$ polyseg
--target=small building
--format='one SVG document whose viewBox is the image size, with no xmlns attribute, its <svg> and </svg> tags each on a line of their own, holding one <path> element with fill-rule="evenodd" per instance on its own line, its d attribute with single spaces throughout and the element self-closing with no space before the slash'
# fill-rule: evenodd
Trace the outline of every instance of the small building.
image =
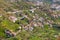
<svg viewBox="0 0 60 40">
<path fill-rule="evenodd" d="M 34 25 L 35 27 L 38 26 L 36 23 Z"/>
<path fill-rule="evenodd" d="M 37 9 L 35 8 L 30 9 L 30 12 L 33 13 L 35 13 L 33 12 Z"/>
<path fill-rule="evenodd" d="M 31 32 L 34 28 L 33 27 L 29 27 L 29 29 Z"/>
<path fill-rule="evenodd" d="M 28 27 L 30 26 L 26 26 L 25 25 L 24 30 L 28 30 L 29 28 Z"/>
<path fill-rule="evenodd" d="M 43 2 L 41 1 L 38 1 L 34 2 L 35 7 L 36 6 L 41 6 L 39 5 L 43 6 Z"/>
<path fill-rule="evenodd" d="M 14 37 L 14 34 L 10 32 L 12 31 L 8 30 L 5 30 L 5 33 L 7 37 Z"/>
<path fill-rule="evenodd" d="M 24 20 L 25 18 L 26 17 L 21 17 L 20 20 Z"/>
<path fill-rule="evenodd" d="M 6 0 L 6 2 L 13 2 L 11 3 L 15 2 L 19 2 L 18 1 L 20 2 L 22 0 Z"/>
<path fill-rule="evenodd" d="M 10 16 L 9 19 L 10 21 L 14 22 L 18 19 L 16 17 L 12 16 Z"/>
<path fill-rule="evenodd" d="M 54 2 L 60 2 L 60 0 L 51 0 Z"/>
<path fill-rule="evenodd" d="M 60 10 L 60 5 L 56 7 L 56 10 Z"/>
<path fill-rule="evenodd" d="M 41 1 L 42 2 L 38 1 L 37 1 L 36 5 L 39 5 L 37 6 L 42 5 L 43 5 L 43 2 Z"/>
<path fill-rule="evenodd" d="M 43 22 L 45 20 L 42 16 L 41 18 L 40 16 L 39 21 Z"/>
<path fill-rule="evenodd" d="M 56 10 L 60 10 L 60 5 L 56 4 L 52 4 L 51 7 L 51 9 Z"/>
<path fill-rule="evenodd" d="M 2 14 L 0 14 L 0 17 L 2 17 Z"/>
</svg>

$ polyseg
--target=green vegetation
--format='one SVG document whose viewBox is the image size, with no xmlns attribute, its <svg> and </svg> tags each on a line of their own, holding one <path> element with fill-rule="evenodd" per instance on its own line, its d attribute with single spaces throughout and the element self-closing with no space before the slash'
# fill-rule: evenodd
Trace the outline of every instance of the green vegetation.
<svg viewBox="0 0 60 40">
<path fill-rule="evenodd" d="M 57 40 L 57 39 L 60 35 L 60 16 L 56 17 L 54 17 L 54 13 L 55 14 L 55 15 L 60 13 L 60 12 L 54 11 L 56 12 L 53 12 L 50 8 L 50 4 L 47 3 L 48 2 L 50 3 L 50 0 L 49 1 L 44 0 L 47 1 L 45 2 L 49 5 L 45 5 L 45 3 L 42 7 L 41 5 L 37 6 L 32 2 L 23 2 L 25 1 L 17 2 L 7 2 L 3 0 L 0 0 L 0 5 L 1 3 L 0 7 L 1 11 L 0 9 L 0 40 Z M 7 35 L 8 33 L 8 36 L 10 32 L 10 36 L 12 33 L 13 35 L 15 34 L 17 35 L 8 38 Z M 34 11 L 33 14 L 30 10 L 30 9 L 34 9 L 35 7 L 36 9 L 32 11 Z M 5 30 L 9 30 L 9 32 L 6 32 L 5 34 Z M 37 26 L 35 25 L 33 24 L 37 24 Z M 9 16 L 10 17 L 12 18 L 10 18 L 9 20 Z M 21 13 L 20 11 L 21 9 Z M 17 17 L 17 21 L 16 19 Z M 12 17 L 11 16 L 14 16 Z M 16 22 L 13 22 L 14 21 Z M 32 27 L 34 28 L 31 28 Z M 28 30 L 25 30 L 26 29 Z"/>
</svg>

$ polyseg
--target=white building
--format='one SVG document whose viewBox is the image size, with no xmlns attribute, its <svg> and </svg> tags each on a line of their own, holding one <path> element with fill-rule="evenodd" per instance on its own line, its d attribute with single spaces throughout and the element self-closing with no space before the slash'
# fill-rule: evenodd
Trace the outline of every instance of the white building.
<svg viewBox="0 0 60 40">
<path fill-rule="evenodd" d="M 60 10 L 60 5 L 56 4 L 52 4 L 51 7 L 53 9 Z"/>
<path fill-rule="evenodd" d="M 53 2 L 59 2 L 60 0 L 53 0 Z"/>
<path fill-rule="evenodd" d="M 20 1 L 22 0 L 4 0 L 7 2 L 15 2 Z"/>
<path fill-rule="evenodd" d="M 37 6 L 42 5 L 43 5 L 43 2 L 37 1 L 36 5 L 39 5 Z"/>
<path fill-rule="evenodd" d="M 60 10 L 60 5 L 55 8 L 58 10 Z"/>
<path fill-rule="evenodd" d="M 33 8 L 29 10 L 33 13 L 34 13 L 34 12 L 36 9 L 37 8 Z"/>
<path fill-rule="evenodd" d="M 2 14 L 0 14 L 0 17 L 2 17 Z"/>
<path fill-rule="evenodd" d="M 10 21 L 14 22 L 18 19 L 16 17 L 12 16 L 10 16 L 9 19 Z"/>
</svg>

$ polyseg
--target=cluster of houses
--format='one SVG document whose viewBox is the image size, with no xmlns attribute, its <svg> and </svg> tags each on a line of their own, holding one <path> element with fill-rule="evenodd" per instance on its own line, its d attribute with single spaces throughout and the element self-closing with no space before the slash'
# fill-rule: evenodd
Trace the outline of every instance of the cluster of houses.
<svg viewBox="0 0 60 40">
<path fill-rule="evenodd" d="M 51 7 L 51 9 L 56 10 L 60 10 L 60 5 L 58 4 L 52 4 Z"/>
<path fill-rule="evenodd" d="M 44 26 L 44 24 L 47 24 L 44 22 L 45 18 L 41 17 L 38 16 L 38 14 L 35 14 L 35 16 L 33 16 L 33 20 L 30 20 L 30 18 L 28 17 L 28 15 L 25 15 L 25 14 L 21 14 L 23 16 L 20 19 L 24 19 L 24 18 L 27 18 L 31 22 L 27 25 L 26 26 L 24 25 L 24 27 L 23 28 L 27 29 L 30 28 L 29 31 L 30 29 L 33 29 L 33 26 L 40 26 L 43 27 Z M 14 16 L 9 16 L 9 19 L 10 21 L 14 22 L 18 20 L 18 18 Z M 36 8 L 32 8 L 32 9 L 30 9 L 31 12 L 34 13 L 35 10 L 36 10 Z M 17 12 L 17 15 L 19 11 L 17 12 L 17 11 L 15 11 L 15 14 Z M 50 23 L 50 21 L 47 22 L 47 23 Z M 10 12 L 7 12 L 10 13 Z M 14 12 L 11 12 L 14 13 Z M 41 21 L 39 22 L 39 21 Z M 38 21 L 39 20 L 39 21 Z M 29 27 L 28 26 L 29 26 Z M 31 27 L 31 28 L 30 28 Z"/>
<path fill-rule="evenodd" d="M 60 0 L 51 0 L 54 2 L 60 2 Z"/>
<path fill-rule="evenodd" d="M 33 3 L 35 4 L 33 5 L 37 6 L 41 5 L 41 6 L 45 4 L 41 1 L 37 1 Z"/>
<path fill-rule="evenodd" d="M 60 14 L 51 14 L 51 16 L 55 18 L 59 18 L 60 16 Z"/>
<path fill-rule="evenodd" d="M 22 0 L 4 0 L 7 2 L 13 3 L 14 2 L 18 2 L 19 1 L 20 2 Z"/>
<path fill-rule="evenodd" d="M 19 27 L 21 29 L 21 27 L 25 30 L 30 30 L 30 31 L 33 31 L 34 27 L 42 27 L 43 28 L 45 24 L 49 25 L 51 28 L 53 25 L 52 25 L 54 22 L 53 20 L 49 20 L 49 19 L 45 18 L 43 16 L 41 17 L 39 16 L 40 15 L 35 13 L 35 15 L 32 16 L 33 18 L 32 20 L 29 16 L 23 13 L 20 13 L 20 12 L 23 12 L 23 10 L 15 11 L 14 12 L 8 12 L 8 13 L 12 13 L 17 15 L 17 14 L 23 17 L 19 17 L 19 18 L 15 16 L 10 16 L 8 17 L 9 20 L 15 23 L 19 19 L 19 20 L 24 20 L 24 18 L 27 18 L 29 20 L 29 23 L 27 25 L 24 25 L 24 24 L 20 24 L 21 27 Z M 22 30 L 18 30 L 18 32 L 15 32 L 14 33 L 8 30 L 5 30 L 5 33 L 8 34 L 8 36 L 13 36 L 17 34 Z M 60 6 L 59 5 L 57 6 L 55 3 L 54 5 L 51 5 L 51 8 L 57 9 L 57 10 L 60 10 Z M 53 13 L 49 15 L 53 16 L 54 18 L 57 18 L 60 17 L 60 14 L 54 14 Z M 35 11 L 38 8 L 32 8 L 28 10 L 31 11 L 32 15 Z M 43 4 L 43 2 L 39 2 L 39 1 L 35 5 L 40 5 L 40 4 Z M 45 13 L 45 15 L 48 15 Z M 19 14 L 18 13 L 19 13 Z"/>
</svg>

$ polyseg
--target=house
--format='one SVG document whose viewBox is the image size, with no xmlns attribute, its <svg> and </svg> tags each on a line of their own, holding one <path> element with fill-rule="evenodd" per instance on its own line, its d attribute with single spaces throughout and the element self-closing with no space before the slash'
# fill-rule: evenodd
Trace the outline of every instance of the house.
<svg viewBox="0 0 60 40">
<path fill-rule="evenodd" d="M 31 11 L 29 12 L 35 13 L 33 12 L 37 9 L 35 8 L 33 8 L 29 10 Z"/>
<path fill-rule="evenodd" d="M 38 24 L 40 27 L 44 27 L 42 23 L 40 22 L 38 22 Z"/>
<path fill-rule="evenodd" d="M 51 9 L 56 9 L 54 8 L 58 5 L 56 4 L 51 4 L 50 8 L 51 6 Z"/>
<path fill-rule="evenodd" d="M 60 10 L 60 5 L 56 4 L 52 4 L 51 7 L 51 9 L 56 10 Z"/>
<path fill-rule="evenodd" d="M 37 1 L 33 3 L 35 6 L 39 6 L 39 5 L 43 6 L 43 2 L 41 1 Z"/>
<path fill-rule="evenodd" d="M 40 16 L 39 21 L 43 22 L 45 20 L 42 16 L 41 18 Z"/>
<path fill-rule="evenodd" d="M 10 16 L 9 19 L 10 21 L 14 22 L 18 19 L 14 16 Z"/>
<path fill-rule="evenodd" d="M 39 5 L 37 6 L 42 5 L 43 5 L 43 2 L 41 1 L 42 2 L 38 1 L 37 1 L 36 5 Z"/>
<path fill-rule="evenodd" d="M 25 18 L 26 17 L 21 17 L 20 20 L 24 20 Z"/>
<path fill-rule="evenodd" d="M 58 15 L 56 14 L 51 14 L 51 16 L 55 17 L 53 18 L 58 18 Z"/>
<path fill-rule="evenodd" d="M 39 26 L 36 24 L 34 24 L 34 26 Z"/>
<path fill-rule="evenodd" d="M 54 2 L 60 2 L 60 0 L 51 0 Z"/>
<path fill-rule="evenodd" d="M 34 28 L 33 27 L 29 27 L 29 29 L 31 32 Z"/>
<path fill-rule="evenodd" d="M 59 18 L 60 18 L 60 14 L 57 14 Z"/>
<path fill-rule="evenodd" d="M 20 2 L 22 0 L 6 0 L 6 2 L 18 2 L 19 1 Z"/>
<path fill-rule="evenodd" d="M 56 7 L 56 10 L 60 10 L 60 5 Z"/>
<path fill-rule="evenodd" d="M 0 14 L 0 17 L 2 17 L 2 14 Z"/>
<path fill-rule="evenodd" d="M 9 30 L 5 30 L 5 35 L 6 33 L 7 37 L 14 37 L 14 34 Z"/>
<path fill-rule="evenodd" d="M 30 26 L 26 26 L 22 28 L 24 28 L 24 30 L 28 30 L 29 28 L 28 27 Z"/>
</svg>

